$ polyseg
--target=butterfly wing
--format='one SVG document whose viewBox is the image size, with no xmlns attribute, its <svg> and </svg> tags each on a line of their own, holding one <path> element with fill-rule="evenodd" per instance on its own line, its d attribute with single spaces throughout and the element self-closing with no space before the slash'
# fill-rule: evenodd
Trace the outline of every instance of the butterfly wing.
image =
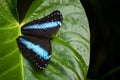
<svg viewBox="0 0 120 80">
<path fill-rule="evenodd" d="M 62 18 L 63 20 L 62 13 L 61 15 L 60 11 L 57 10 L 55 11 L 41 19 L 38 19 L 28 23 L 23 26 L 21 30 L 24 35 L 41 36 L 46 37 L 50 37 L 57 32 L 62 23 Z"/>
<path fill-rule="evenodd" d="M 21 36 L 17 38 L 17 40 L 18 46 L 23 55 L 28 58 L 35 67 L 37 70 L 41 70 L 45 68 L 47 66 L 51 56 L 50 57 L 51 49 L 50 40 L 47 38 L 39 38 L 31 36 Z"/>
</svg>

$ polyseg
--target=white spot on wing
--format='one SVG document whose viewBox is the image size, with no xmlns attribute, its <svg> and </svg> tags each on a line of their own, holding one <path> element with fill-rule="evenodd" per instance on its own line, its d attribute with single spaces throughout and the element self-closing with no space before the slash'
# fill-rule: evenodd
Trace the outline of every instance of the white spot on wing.
<svg viewBox="0 0 120 80">
<path fill-rule="evenodd" d="M 56 14 L 61 14 L 57 12 Z"/>
<path fill-rule="evenodd" d="M 47 64 L 44 65 L 47 66 Z"/>
<path fill-rule="evenodd" d="M 40 67 L 38 64 L 37 67 Z"/>
<path fill-rule="evenodd" d="M 38 63 L 34 63 L 37 65 L 38 65 Z"/>
</svg>

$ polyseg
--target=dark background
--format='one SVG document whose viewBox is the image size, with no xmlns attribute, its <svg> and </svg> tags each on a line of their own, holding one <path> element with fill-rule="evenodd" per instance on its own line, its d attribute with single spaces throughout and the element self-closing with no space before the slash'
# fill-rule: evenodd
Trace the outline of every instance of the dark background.
<svg viewBox="0 0 120 80">
<path fill-rule="evenodd" d="M 119 0 L 79 0 L 82 2 L 83 6 L 85 9 L 89 22 L 90 29 L 91 35 L 91 44 L 90 65 L 87 77 L 87 79 L 92 80 L 120 80 L 120 51 L 119 53 L 120 47 L 120 13 L 120 6 Z"/>
</svg>

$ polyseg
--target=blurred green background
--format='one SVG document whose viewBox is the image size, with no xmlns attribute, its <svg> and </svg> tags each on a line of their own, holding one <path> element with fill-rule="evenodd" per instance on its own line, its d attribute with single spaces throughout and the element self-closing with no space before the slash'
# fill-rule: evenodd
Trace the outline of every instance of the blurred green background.
<svg viewBox="0 0 120 80">
<path fill-rule="evenodd" d="M 120 80 L 120 54 L 119 50 L 120 46 L 120 19 L 119 21 L 120 17 L 119 5 L 119 0 L 79 0 L 82 2 L 83 6 L 84 7 L 89 21 L 91 36 L 91 52 L 90 65 L 88 74 L 87 78 L 90 80 L 94 80 L 93 79 L 97 80 L 101 79 L 102 80 Z"/>
</svg>

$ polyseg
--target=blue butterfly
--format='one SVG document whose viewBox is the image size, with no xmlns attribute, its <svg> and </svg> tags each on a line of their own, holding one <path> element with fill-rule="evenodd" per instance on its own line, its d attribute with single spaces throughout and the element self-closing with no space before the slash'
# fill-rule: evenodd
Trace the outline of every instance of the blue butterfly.
<svg viewBox="0 0 120 80">
<path fill-rule="evenodd" d="M 18 44 L 18 46 L 23 55 L 30 60 L 30 62 L 34 65 L 37 70 L 42 70 L 47 66 L 49 61 L 51 57 L 51 45 L 50 40 L 52 35 L 56 33 L 61 25 L 62 25 L 62 21 L 63 19 L 62 15 L 60 11 L 57 10 L 55 11 L 41 19 L 33 20 L 33 21 L 28 23 L 22 26 L 24 27 L 21 28 L 22 34 L 25 36 L 20 36 L 16 39 Z"/>
</svg>

